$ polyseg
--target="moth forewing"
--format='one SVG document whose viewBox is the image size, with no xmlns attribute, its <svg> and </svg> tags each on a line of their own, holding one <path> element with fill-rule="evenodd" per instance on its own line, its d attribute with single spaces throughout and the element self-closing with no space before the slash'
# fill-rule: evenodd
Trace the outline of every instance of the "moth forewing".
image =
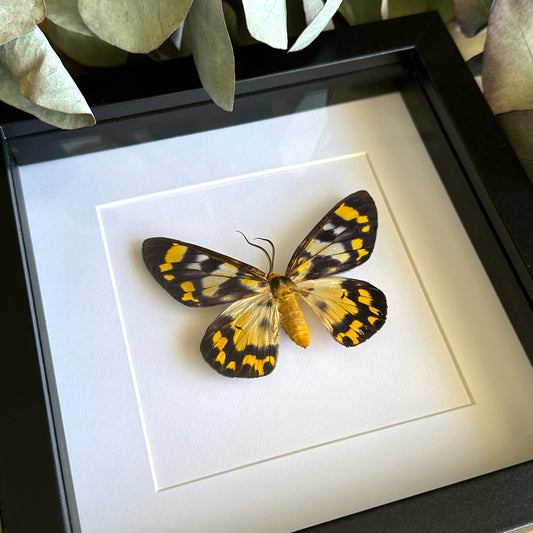
<svg viewBox="0 0 533 533">
<path fill-rule="evenodd" d="M 368 260 L 374 248 L 378 224 L 377 210 L 374 201 L 367 191 L 359 191 L 348 196 L 336 204 L 315 226 L 303 240 L 294 253 L 287 268 L 286 275 L 295 281 L 306 279 L 315 279 L 340 273 L 351 269 Z"/>
</svg>

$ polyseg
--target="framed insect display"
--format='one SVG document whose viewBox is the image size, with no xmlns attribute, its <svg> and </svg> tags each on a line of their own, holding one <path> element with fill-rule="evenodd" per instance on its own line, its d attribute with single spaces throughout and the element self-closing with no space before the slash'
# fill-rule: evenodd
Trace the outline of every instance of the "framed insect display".
<svg viewBox="0 0 533 533">
<path fill-rule="evenodd" d="M 9 531 L 99 532 L 160 530 L 275 531 L 400 530 L 498 531 L 533 522 L 533 431 L 529 420 L 533 404 L 533 277 L 530 271 L 533 190 L 437 15 L 428 14 L 328 32 L 301 54 L 288 54 L 259 47 L 237 50 L 236 102 L 232 114 L 218 109 L 201 88 L 190 59 L 177 60 L 184 77 L 169 76 L 175 62 L 125 67 L 119 73 L 133 92 L 127 98 L 113 93 L 107 73 L 96 73 L 77 79 L 93 107 L 98 125 L 86 130 L 59 131 L 3 106 L 1 113 L 3 242 L 5 247 L 6 346 L 15 347 L 0 359 L 3 434 L 0 473 L 1 524 Z M 492 512 L 496 500 L 502 513 Z"/>
</svg>

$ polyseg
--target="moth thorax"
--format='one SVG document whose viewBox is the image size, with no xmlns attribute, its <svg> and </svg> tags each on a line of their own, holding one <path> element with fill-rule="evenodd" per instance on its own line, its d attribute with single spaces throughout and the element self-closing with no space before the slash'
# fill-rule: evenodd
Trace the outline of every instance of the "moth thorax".
<svg viewBox="0 0 533 533">
<path fill-rule="evenodd" d="M 281 317 L 281 324 L 288 335 L 296 344 L 305 348 L 309 345 L 310 341 L 309 331 L 303 315 L 297 303 L 297 287 L 295 283 L 287 277 L 271 272 L 268 276 L 271 291 L 273 296 L 276 301 Z"/>
</svg>

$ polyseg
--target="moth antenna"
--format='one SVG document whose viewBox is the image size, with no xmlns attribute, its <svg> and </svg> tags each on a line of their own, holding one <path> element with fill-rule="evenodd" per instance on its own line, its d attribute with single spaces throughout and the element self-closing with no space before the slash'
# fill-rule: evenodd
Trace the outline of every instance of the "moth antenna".
<svg viewBox="0 0 533 533">
<path fill-rule="evenodd" d="M 262 238 L 257 238 L 253 240 L 262 240 L 267 242 L 271 245 L 272 249 L 272 257 L 269 253 L 265 248 L 257 244 L 251 242 L 242 231 L 236 230 L 237 232 L 241 234 L 248 244 L 259 249 L 263 251 L 263 252 L 267 257 L 269 261 L 269 272 L 272 272 L 273 268 L 273 262 L 275 253 L 275 249 L 273 244 L 270 240 Z"/>
<path fill-rule="evenodd" d="M 272 241 L 266 238 L 256 238 L 253 240 L 260 240 L 268 243 L 270 246 L 272 250 L 272 256 L 269 255 L 270 267 L 270 271 L 272 272 L 273 271 L 275 256 L 275 247 Z"/>
</svg>

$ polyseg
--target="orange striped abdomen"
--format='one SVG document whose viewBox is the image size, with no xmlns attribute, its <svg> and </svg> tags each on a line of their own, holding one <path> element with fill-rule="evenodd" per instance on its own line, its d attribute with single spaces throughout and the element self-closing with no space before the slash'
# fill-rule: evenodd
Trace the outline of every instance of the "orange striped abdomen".
<svg viewBox="0 0 533 533">
<path fill-rule="evenodd" d="M 298 305 L 296 297 L 296 285 L 288 278 L 274 273 L 270 273 L 268 278 L 273 296 L 276 300 L 281 317 L 281 324 L 288 335 L 296 344 L 305 348 L 310 344 L 310 337 L 308 328 L 303 315 Z"/>
</svg>

